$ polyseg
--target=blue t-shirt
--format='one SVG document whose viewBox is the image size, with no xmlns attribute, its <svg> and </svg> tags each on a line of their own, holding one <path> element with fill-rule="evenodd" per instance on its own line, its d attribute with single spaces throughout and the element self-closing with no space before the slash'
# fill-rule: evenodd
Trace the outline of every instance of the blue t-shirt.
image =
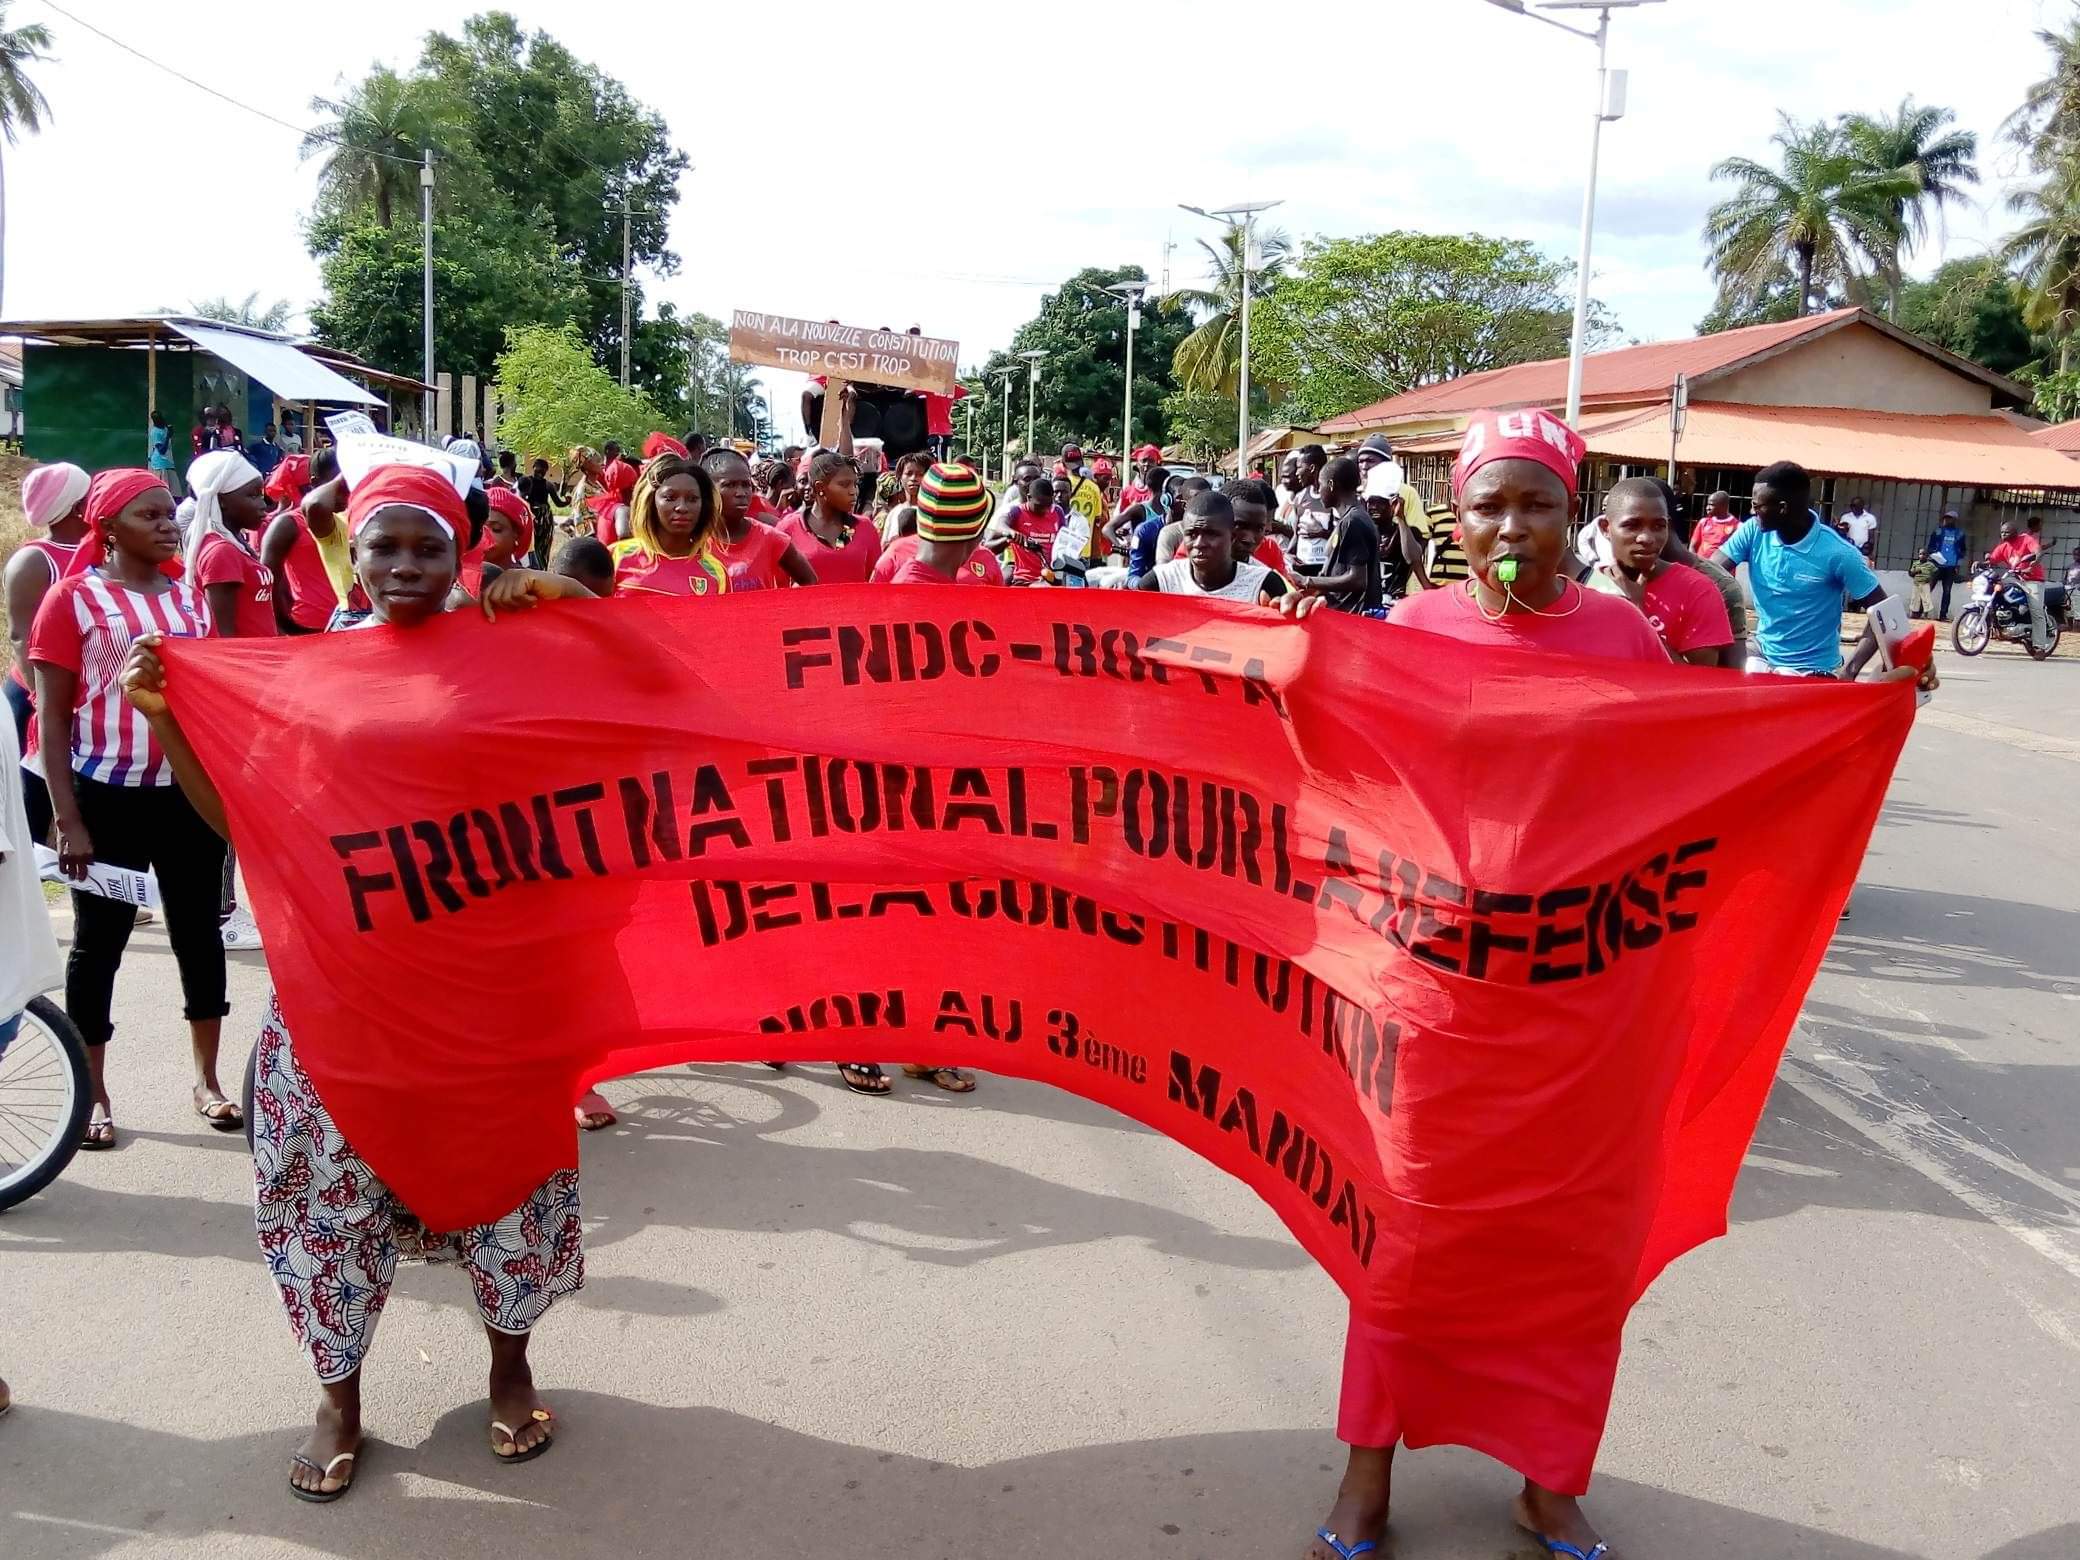
<svg viewBox="0 0 2080 1560">
<path fill-rule="evenodd" d="M 1841 665 L 1840 633 L 1845 599 L 1861 599 L 1882 588 L 1865 559 L 1847 540 L 1824 524 L 1815 524 L 1797 544 L 1788 544 L 1751 517 L 1737 528 L 1718 553 L 1718 561 L 1729 570 L 1741 562 L 1748 565 L 1749 586 L 1756 604 L 1756 639 L 1763 658 L 1774 668 L 1829 673 Z"/>
<path fill-rule="evenodd" d="M 1136 527 L 1129 570 L 1130 578 L 1136 580 L 1156 567 L 1155 552 L 1165 522 L 1152 501 L 1147 506 L 1147 517 Z"/>
<path fill-rule="evenodd" d="M 1966 536 L 1961 527 L 1954 525 L 1943 525 L 1931 534 L 1929 549 L 1939 565 L 1946 568 L 1956 568 L 1961 565 Z"/>
<path fill-rule="evenodd" d="M 170 455 L 170 429 L 154 427 L 148 427 L 148 468 L 154 470 L 170 470 L 173 464 Z"/>
</svg>

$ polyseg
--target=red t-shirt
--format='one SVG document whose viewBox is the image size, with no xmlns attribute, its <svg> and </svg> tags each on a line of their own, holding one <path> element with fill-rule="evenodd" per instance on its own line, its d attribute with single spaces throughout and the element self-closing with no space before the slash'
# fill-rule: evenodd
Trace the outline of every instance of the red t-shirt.
<svg viewBox="0 0 2080 1560">
<path fill-rule="evenodd" d="M 277 587 L 288 591 L 290 621 L 313 631 L 324 631 L 338 603 L 338 598 L 317 543 L 310 533 L 307 520 L 299 513 L 295 516 L 296 536 L 283 560 Z"/>
<path fill-rule="evenodd" d="M 897 538 L 885 546 L 870 576 L 872 583 L 893 583 L 899 570 L 914 559 L 918 550 L 920 539 L 913 534 Z M 962 568 L 974 584 L 1004 585 L 1002 569 L 994 555 L 978 545 Z M 944 578 L 935 569 L 931 574 L 940 579 Z"/>
<path fill-rule="evenodd" d="M 1626 600 L 1586 590 L 1570 581 L 1556 604 L 1538 614 L 1509 613 L 1491 621 L 1461 584 L 1418 593 L 1393 606 L 1389 625 L 1415 629 L 1479 645 L 1664 664 L 1669 660 L 1660 638 L 1641 611 Z"/>
<path fill-rule="evenodd" d="M 913 555 L 901 564 L 892 575 L 890 583 L 895 584 L 925 583 L 947 585 L 960 585 L 985 583 L 965 566 L 954 574 L 948 574 L 927 564 Z"/>
<path fill-rule="evenodd" d="M 781 570 L 781 561 L 790 546 L 790 539 L 772 526 L 752 520 L 746 536 L 737 542 L 717 544 L 714 555 L 726 570 L 731 592 L 781 587 L 793 583 Z"/>
<path fill-rule="evenodd" d="M 1988 554 L 1988 561 L 1998 566 L 2012 570 L 2021 579 L 2027 582 L 2042 582 L 2046 576 L 2040 560 L 2041 547 L 2036 538 L 2027 533 L 2021 533 L 1996 545 Z"/>
<path fill-rule="evenodd" d="M 655 594 L 702 597 L 726 593 L 730 586 L 721 564 L 712 558 L 652 556 L 637 542 L 627 541 L 615 547 L 614 594 Z"/>
<path fill-rule="evenodd" d="M 1670 651 L 1680 654 L 1694 650 L 1731 644 L 1733 636 L 1724 599 L 1714 584 L 1699 571 L 1680 564 L 1670 564 L 1645 584 L 1646 618 Z"/>
<path fill-rule="evenodd" d="M 864 583 L 870 579 L 882 554 L 882 546 L 878 532 L 870 521 L 854 517 L 848 544 L 842 548 L 833 547 L 815 534 L 799 512 L 790 512 L 776 523 L 774 528 L 791 542 L 809 563 L 820 583 Z"/>
<path fill-rule="evenodd" d="M 192 561 L 192 582 L 200 592 L 218 584 L 236 587 L 235 608 L 229 625 L 235 637 L 271 637 L 280 631 L 273 607 L 274 573 L 244 546 L 214 532 L 203 538 Z M 225 625 L 220 621 L 213 623 L 212 634 L 222 638 Z"/>
<path fill-rule="evenodd" d="M 1741 523 L 1740 516 L 1729 515 L 1724 517 L 1705 516 L 1696 523 L 1691 536 L 1689 546 L 1698 556 L 1709 559 L 1728 539 Z"/>
</svg>

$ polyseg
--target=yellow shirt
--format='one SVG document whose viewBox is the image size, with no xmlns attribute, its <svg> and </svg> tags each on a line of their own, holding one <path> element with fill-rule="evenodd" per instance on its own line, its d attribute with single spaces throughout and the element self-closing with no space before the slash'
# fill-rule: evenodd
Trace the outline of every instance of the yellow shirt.
<svg viewBox="0 0 2080 1560">
<path fill-rule="evenodd" d="M 355 581 L 344 515 L 337 515 L 329 536 L 310 534 L 340 607 L 347 605 Z"/>
</svg>

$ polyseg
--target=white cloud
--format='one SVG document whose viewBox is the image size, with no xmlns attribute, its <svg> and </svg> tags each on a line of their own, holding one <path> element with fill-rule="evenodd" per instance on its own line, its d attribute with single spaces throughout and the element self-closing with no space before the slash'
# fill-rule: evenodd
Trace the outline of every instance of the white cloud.
<svg viewBox="0 0 2080 1560">
<path fill-rule="evenodd" d="M 1041 294 L 1082 265 L 1140 264 L 1195 281 L 1201 222 L 1176 206 L 1283 197 L 1273 220 L 1297 236 L 1413 228 L 1482 229 L 1573 255 L 1592 89 L 1591 48 L 1474 0 L 1322 0 L 1297 12 L 1204 0 L 1185 27 L 1157 0 L 1065 0 L 1043 6 L 890 4 L 868 13 L 826 0 L 671 12 L 629 0 L 594 0 L 584 7 L 513 6 L 524 26 L 547 28 L 663 113 L 693 162 L 672 227 L 681 273 L 650 284 L 651 295 L 719 315 L 748 307 L 953 335 L 977 363 L 1034 310 Z M 1726 154 L 1764 155 L 1779 109 L 1801 118 L 1892 106 L 1904 94 L 1953 107 L 1986 147 L 1987 197 L 1915 264 L 1982 250 L 2006 225 L 1999 201 L 2015 159 L 1992 145 L 1999 122 L 2042 66 L 2031 32 L 2064 19 L 2058 0 L 1785 0 L 1676 0 L 1614 15 L 1612 63 L 1632 70 L 1630 114 L 1605 132 L 1597 288 L 1630 337 L 1684 335 L 1711 304 L 1697 229 L 1714 193 L 1707 170 Z M 119 314 L 219 294 L 313 301 L 319 278 L 300 241 L 316 172 L 296 159 L 297 138 L 130 58 L 33 0 L 19 0 L 11 17 L 50 25 L 60 59 L 38 72 L 54 113 L 46 132 L 7 149 L 7 314 L 17 318 Z M 172 25 L 158 0 L 78 0 L 79 14 L 192 76 L 300 125 L 310 97 L 379 59 L 409 65 L 429 27 L 453 28 L 476 7 L 377 0 L 336 10 L 235 8 L 206 30 Z"/>
</svg>

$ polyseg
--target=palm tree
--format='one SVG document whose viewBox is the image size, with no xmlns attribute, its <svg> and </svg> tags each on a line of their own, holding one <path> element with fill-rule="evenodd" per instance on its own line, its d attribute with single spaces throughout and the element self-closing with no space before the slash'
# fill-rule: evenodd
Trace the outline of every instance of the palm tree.
<svg viewBox="0 0 2080 1560">
<path fill-rule="evenodd" d="M 294 313 L 292 305 L 286 299 L 279 299 L 265 309 L 258 307 L 258 293 L 251 292 L 241 301 L 233 301 L 227 297 L 214 297 L 191 303 L 188 312 L 195 317 L 280 333 L 286 329 Z"/>
<path fill-rule="evenodd" d="M 398 205 L 408 206 L 420 180 L 417 169 L 424 147 L 438 144 L 443 118 L 428 87 L 380 66 L 342 98 L 313 97 L 311 110 L 331 117 L 307 132 L 300 149 L 300 158 L 326 157 L 320 176 L 322 189 L 344 207 L 374 204 L 380 224 L 389 228 Z"/>
<path fill-rule="evenodd" d="M 1712 249 L 1711 268 L 1725 302 L 1758 298 L 1788 262 L 1799 280 L 1799 314 L 1809 313 L 1815 288 L 1847 290 L 1861 286 L 1866 266 L 1879 270 L 1896 248 L 1895 203 L 1912 199 L 1917 189 L 1911 177 L 1896 172 L 1874 173 L 1861 166 L 1841 126 L 1820 121 L 1805 126 L 1782 114 L 1780 127 L 1771 140 L 1780 152 L 1781 169 L 1742 157 L 1725 159 L 1712 170 L 1712 179 L 1734 181 L 1737 192 L 1708 211 L 1703 235 Z"/>
<path fill-rule="evenodd" d="M 47 29 L 38 23 L 12 29 L 6 28 L 8 0 L 0 0 L 0 133 L 8 144 L 16 142 L 18 130 L 37 134 L 51 111 L 41 91 L 28 74 L 28 66 L 47 61 L 51 40 Z M 4 296 L 5 214 L 4 159 L 0 159 L 0 296 Z"/>
<path fill-rule="evenodd" d="M 2003 137 L 2029 154 L 2036 167 L 2047 168 L 2060 160 L 2064 152 L 2080 143 L 2080 15 L 2068 22 L 2065 31 L 2039 30 L 2036 39 L 2053 57 L 2050 71 L 2026 90 L 2022 105 L 2002 124 Z"/>
<path fill-rule="evenodd" d="M 1172 367 L 1179 384 L 1188 391 L 1235 397 L 1239 392 L 1241 353 L 1240 326 L 1243 273 L 1243 227 L 1231 221 L 1218 244 L 1199 240 L 1212 268 L 1211 285 L 1203 289 L 1181 289 L 1168 296 L 1207 317 L 1175 350 Z M 1282 231 L 1258 233 L 1256 263 L 1249 271 L 1252 301 L 1267 296 L 1291 256 L 1291 241 Z M 1266 392 L 1276 394 L 1276 387 L 1264 385 Z"/>
<path fill-rule="evenodd" d="M 1966 200 L 1965 186 L 1980 182 L 1975 160 L 1978 138 L 1972 131 L 1946 130 L 1956 117 L 1950 109 L 1916 104 L 1910 95 L 1902 99 L 1894 116 L 1851 114 L 1842 122 L 1845 146 L 1866 178 L 1897 176 L 1911 182 L 1914 191 L 1894 198 L 1889 208 L 1890 250 L 1880 257 L 1880 270 L 1888 290 L 1890 316 L 1896 321 L 1903 278 L 1903 253 L 1918 248 L 1926 240 L 1931 210 L 1940 223 L 1944 206 Z"/>
<path fill-rule="evenodd" d="M 2062 373 L 2071 367 L 2074 331 L 2080 327 L 2080 154 L 2074 154 L 2047 172 L 2039 183 L 2011 194 L 2008 207 L 2024 218 L 2023 225 L 2004 242 L 2000 257 L 2019 272 L 2024 290 L 2024 320 L 2032 329 L 2045 331 L 2060 342 L 2059 368 Z"/>
</svg>

